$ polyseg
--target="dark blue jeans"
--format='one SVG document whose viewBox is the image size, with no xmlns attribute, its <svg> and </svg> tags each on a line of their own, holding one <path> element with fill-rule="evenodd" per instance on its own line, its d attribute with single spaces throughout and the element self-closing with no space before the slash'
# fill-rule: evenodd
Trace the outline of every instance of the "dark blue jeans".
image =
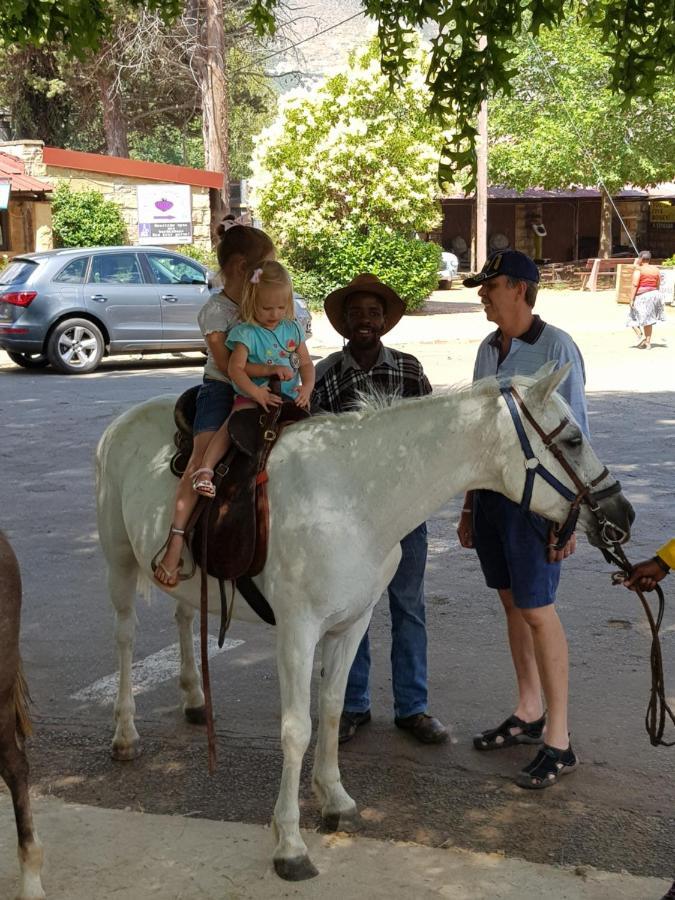
<svg viewBox="0 0 675 900">
<path fill-rule="evenodd" d="M 391 665 L 395 716 L 401 718 L 425 712 L 427 708 L 427 642 L 424 595 L 424 577 L 427 554 L 427 528 L 424 522 L 401 541 L 402 557 L 398 568 L 388 588 L 392 628 Z M 345 696 L 344 709 L 350 712 L 364 712 L 370 708 L 369 676 L 371 659 L 368 631 L 358 648 L 349 676 Z"/>
</svg>

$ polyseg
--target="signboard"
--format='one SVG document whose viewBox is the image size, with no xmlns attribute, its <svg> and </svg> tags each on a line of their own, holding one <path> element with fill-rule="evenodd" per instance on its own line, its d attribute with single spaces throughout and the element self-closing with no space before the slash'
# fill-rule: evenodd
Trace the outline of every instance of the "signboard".
<svg viewBox="0 0 675 900">
<path fill-rule="evenodd" d="M 657 224 L 675 224 L 675 203 L 666 200 L 662 201 L 656 201 L 652 200 L 650 204 L 650 222 Z"/>
<path fill-rule="evenodd" d="M 8 209 L 11 186 L 11 179 L 0 179 L 0 210 L 4 210 Z"/>
<path fill-rule="evenodd" d="M 138 222 L 139 244 L 192 244 L 192 223 L 191 190 L 190 185 L 168 184 L 151 184 L 137 185 Z"/>
</svg>

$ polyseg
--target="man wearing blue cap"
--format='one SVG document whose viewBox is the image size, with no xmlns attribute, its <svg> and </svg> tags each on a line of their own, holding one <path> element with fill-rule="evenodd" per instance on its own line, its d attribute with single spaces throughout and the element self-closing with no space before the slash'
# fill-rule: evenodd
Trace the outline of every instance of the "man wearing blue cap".
<svg viewBox="0 0 675 900">
<path fill-rule="evenodd" d="M 474 738 L 475 749 L 484 751 L 524 744 L 542 744 L 534 760 L 519 773 L 515 782 L 523 788 L 542 789 L 555 784 L 560 776 L 576 769 L 577 759 L 569 740 L 567 717 L 568 693 L 568 657 L 566 636 L 554 606 L 561 561 L 575 551 L 576 541 L 574 534 L 563 550 L 557 552 L 551 524 L 496 492 L 481 490 L 467 493 L 457 531 L 462 547 L 475 547 L 487 585 L 497 590 L 506 614 L 508 635 L 518 690 L 518 703 L 513 714 L 497 727 L 485 730 Z M 545 362 L 554 361 L 559 367 L 570 361 L 573 368 L 558 390 L 570 406 L 579 426 L 588 435 L 588 420 L 584 389 L 585 377 L 583 358 L 569 334 L 547 323 L 533 312 L 540 276 L 534 261 L 519 251 L 507 250 L 492 254 L 479 274 L 464 281 L 464 286 L 477 287 L 488 320 L 498 326 L 479 346 L 474 369 L 474 381 L 492 375 L 506 380 L 515 375 L 534 375 Z"/>
</svg>

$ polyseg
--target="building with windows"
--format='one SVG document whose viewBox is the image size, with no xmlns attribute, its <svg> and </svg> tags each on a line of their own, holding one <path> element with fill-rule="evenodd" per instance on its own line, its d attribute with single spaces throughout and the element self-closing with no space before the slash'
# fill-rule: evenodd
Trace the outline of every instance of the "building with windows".
<svg viewBox="0 0 675 900">
<path fill-rule="evenodd" d="M 7 256 L 53 248 L 49 194 L 63 180 L 74 190 L 97 190 L 119 206 L 127 228 L 128 244 L 150 243 L 164 246 L 193 244 L 206 250 L 211 248 L 209 189 L 222 189 L 223 173 L 185 167 L 48 147 L 38 140 L 0 142 L 0 183 L 6 169 L 12 182 L 8 208 L 0 217 L 3 239 L 0 253 Z"/>
<path fill-rule="evenodd" d="M 489 252 L 510 247 L 552 262 L 566 262 L 598 256 L 601 204 L 600 190 L 590 188 L 559 190 L 532 189 L 520 192 L 504 187 L 493 186 L 488 189 L 488 212 L 487 239 Z M 613 196 L 614 204 L 623 221 L 614 212 L 612 224 L 612 255 L 634 251 L 623 225 L 639 249 L 650 249 L 654 257 L 665 258 L 675 254 L 675 184 L 669 182 L 650 189 L 624 188 Z M 474 198 L 459 194 L 441 198 L 443 219 L 440 231 L 431 236 L 453 251 L 468 267 L 475 207 Z"/>
</svg>

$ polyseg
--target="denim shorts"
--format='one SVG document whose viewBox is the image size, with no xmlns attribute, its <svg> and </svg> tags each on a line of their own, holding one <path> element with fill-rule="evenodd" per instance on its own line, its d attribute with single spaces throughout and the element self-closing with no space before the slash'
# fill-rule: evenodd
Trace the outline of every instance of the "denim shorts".
<svg viewBox="0 0 675 900">
<path fill-rule="evenodd" d="M 474 493 L 473 540 L 488 587 L 500 590 L 511 589 L 516 608 L 525 609 L 547 606 L 554 602 L 561 571 L 561 563 L 549 563 L 547 557 L 547 535 L 551 523 L 536 514 L 521 510 L 519 505 L 500 494 L 485 489 Z"/>
<path fill-rule="evenodd" d="M 195 417 L 192 431 L 194 435 L 205 432 L 215 432 L 221 427 L 230 414 L 234 400 L 234 389 L 230 383 L 209 378 L 205 376 L 197 396 Z"/>
</svg>

